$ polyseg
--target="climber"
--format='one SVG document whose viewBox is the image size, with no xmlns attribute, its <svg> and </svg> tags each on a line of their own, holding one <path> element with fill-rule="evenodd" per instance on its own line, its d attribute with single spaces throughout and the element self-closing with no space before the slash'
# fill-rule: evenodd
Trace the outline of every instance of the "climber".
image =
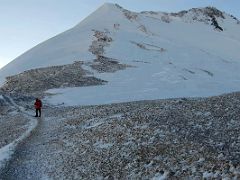
<svg viewBox="0 0 240 180">
<path fill-rule="evenodd" d="M 36 100 L 34 104 L 36 110 L 36 114 L 35 117 L 41 117 L 41 113 L 42 103 L 40 99 L 36 98 Z"/>
</svg>

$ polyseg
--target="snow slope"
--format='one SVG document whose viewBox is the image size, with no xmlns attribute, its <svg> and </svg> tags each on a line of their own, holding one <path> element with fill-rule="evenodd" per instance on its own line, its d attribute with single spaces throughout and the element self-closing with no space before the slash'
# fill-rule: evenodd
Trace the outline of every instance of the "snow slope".
<svg viewBox="0 0 240 180">
<path fill-rule="evenodd" d="M 22 55 L 0 70 L 0 84 L 4 83 L 4 77 L 22 72 L 26 70 L 42 67 L 46 67 L 57 65 L 69 64 L 79 60 L 90 62 L 97 57 L 88 50 L 96 38 L 94 36 L 94 30 L 107 34 L 113 41 L 106 46 L 102 55 L 116 59 L 121 63 L 134 66 L 114 73 L 99 73 L 87 66 L 84 67 L 93 72 L 95 77 L 108 81 L 106 85 L 101 86 L 81 87 L 47 90 L 49 92 L 58 94 L 47 99 L 52 103 L 70 105 L 102 104 L 137 100 L 182 97 L 210 96 L 240 90 L 240 75 L 238 72 L 240 68 L 239 50 L 240 48 L 240 24 L 237 19 L 226 13 L 220 12 L 214 8 L 205 8 L 193 9 L 177 13 L 147 12 L 137 13 L 126 10 L 117 5 L 106 3 L 80 23 L 71 29 L 38 45 Z M 213 25 L 214 18 L 217 22 L 217 27 Z M 219 30 L 218 25 L 223 31 Z"/>
</svg>

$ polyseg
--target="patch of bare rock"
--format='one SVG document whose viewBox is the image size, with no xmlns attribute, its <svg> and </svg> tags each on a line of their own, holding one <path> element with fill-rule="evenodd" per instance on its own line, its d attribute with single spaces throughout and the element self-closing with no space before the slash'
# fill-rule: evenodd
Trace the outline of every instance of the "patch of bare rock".
<svg viewBox="0 0 240 180">
<path fill-rule="evenodd" d="M 77 61 L 76 63 L 58 66 L 54 66 L 29 70 L 19 74 L 12 76 L 6 77 L 6 83 L 1 89 L 6 92 L 12 92 L 26 94 L 35 94 L 39 92 L 43 92 L 49 89 L 57 88 L 72 87 L 76 87 L 96 85 L 103 85 L 106 81 L 99 79 L 95 77 L 88 71 L 82 68 L 83 62 Z"/>
</svg>

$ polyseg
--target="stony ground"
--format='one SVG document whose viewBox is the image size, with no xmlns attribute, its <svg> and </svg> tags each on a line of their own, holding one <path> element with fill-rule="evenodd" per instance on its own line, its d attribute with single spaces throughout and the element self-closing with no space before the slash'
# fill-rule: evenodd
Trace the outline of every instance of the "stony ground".
<svg viewBox="0 0 240 180">
<path fill-rule="evenodd" d="M 19 74 L 7 77 L 6 82 L 0 89 L 0 95 L 2 90 L 2 92 L 6 92 L 14 94 L 31 95 L 37 97 L 46 95 L 45 91 L 56 88 L 77 87 L 103 85 L 107 83 L 107 81 L 95 77 L 93 72 L 95 71 L 99 73 L 113 73 L 117 71 L 123 70 L 132 66 L 124 64 L 119 63 L 118 60 L 110 58 L 103 56 L 97 55 L 97 58 L 91 62 L 87 62 L 77 61 L 72 64 L 63 65 L 59 66 L 54 66 L 29 70 Z M 89 70 L 84 69 L 82 66 L 83 66 Z M 1 106 L 1 100 L 0 103 Z"/>
<path fill-rule="evenodd" d="M 172 179 L 219 179 L 223 178 L 230 179 L 240 179 L 240 120 L 239 116 L 240 110 L 240 92 L 221 96 L 204 99 L 177 99 L 167 100 L 145 101 L 99 106 L 77 107 L 61 107 L 57 108 L 51 107 L 43 110 L 44 114 L 35 132 L 23 143 L 18 148 L 15 156 L 0 176 L 4 179 L 39 179 L 43 178 L 62 179 L 155 179 L 161 178 Z"/>
<path fill-rule="evenodd" d="M 0 118 L 0 148 L 10 143 L 19 137 L 26 131 L 28 126 L 29 120 L 25 118 L 22 114 L 15 112 L 13 112 L 9 115 L 2 115 Z"/>
<path fill-rule="evenodd" d="M 0 128 L 0 148 L 4 147 L 6 145 L 12 142 L 24 133 L 27 129 L 29 123 L 29 119 L 26 119 L 25 117 L 18 109 L 14 108 L 11 104 L 11 102 L 8 102 L 7 99 L 6 100 L 0 91 L 0 97 L 1 95 L 0 102 Z"/>
</svg>

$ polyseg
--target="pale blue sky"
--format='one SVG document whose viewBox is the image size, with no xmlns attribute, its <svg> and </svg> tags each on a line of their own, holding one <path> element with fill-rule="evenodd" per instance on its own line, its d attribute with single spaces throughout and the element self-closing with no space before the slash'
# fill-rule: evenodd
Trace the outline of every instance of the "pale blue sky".
<svg viewBox="0 0 240 180">
<path fill-rule="evenodd" d="M 127 9 L 135 11 L 141 11 L 148 10 L 159 11 L 174 12 L 195 7 L 215 6 L 219 9 L 229 13 L 240 19 L 240 0 L 0 0 L 0 16 L 1 20 L 0 33 L 0 68 L 5 64 L 9 62 L 18 56 L 39 43 L 52 37 L 74 26 L 95 10 L 105 2 L 117 3 Z"/>
</svg>

